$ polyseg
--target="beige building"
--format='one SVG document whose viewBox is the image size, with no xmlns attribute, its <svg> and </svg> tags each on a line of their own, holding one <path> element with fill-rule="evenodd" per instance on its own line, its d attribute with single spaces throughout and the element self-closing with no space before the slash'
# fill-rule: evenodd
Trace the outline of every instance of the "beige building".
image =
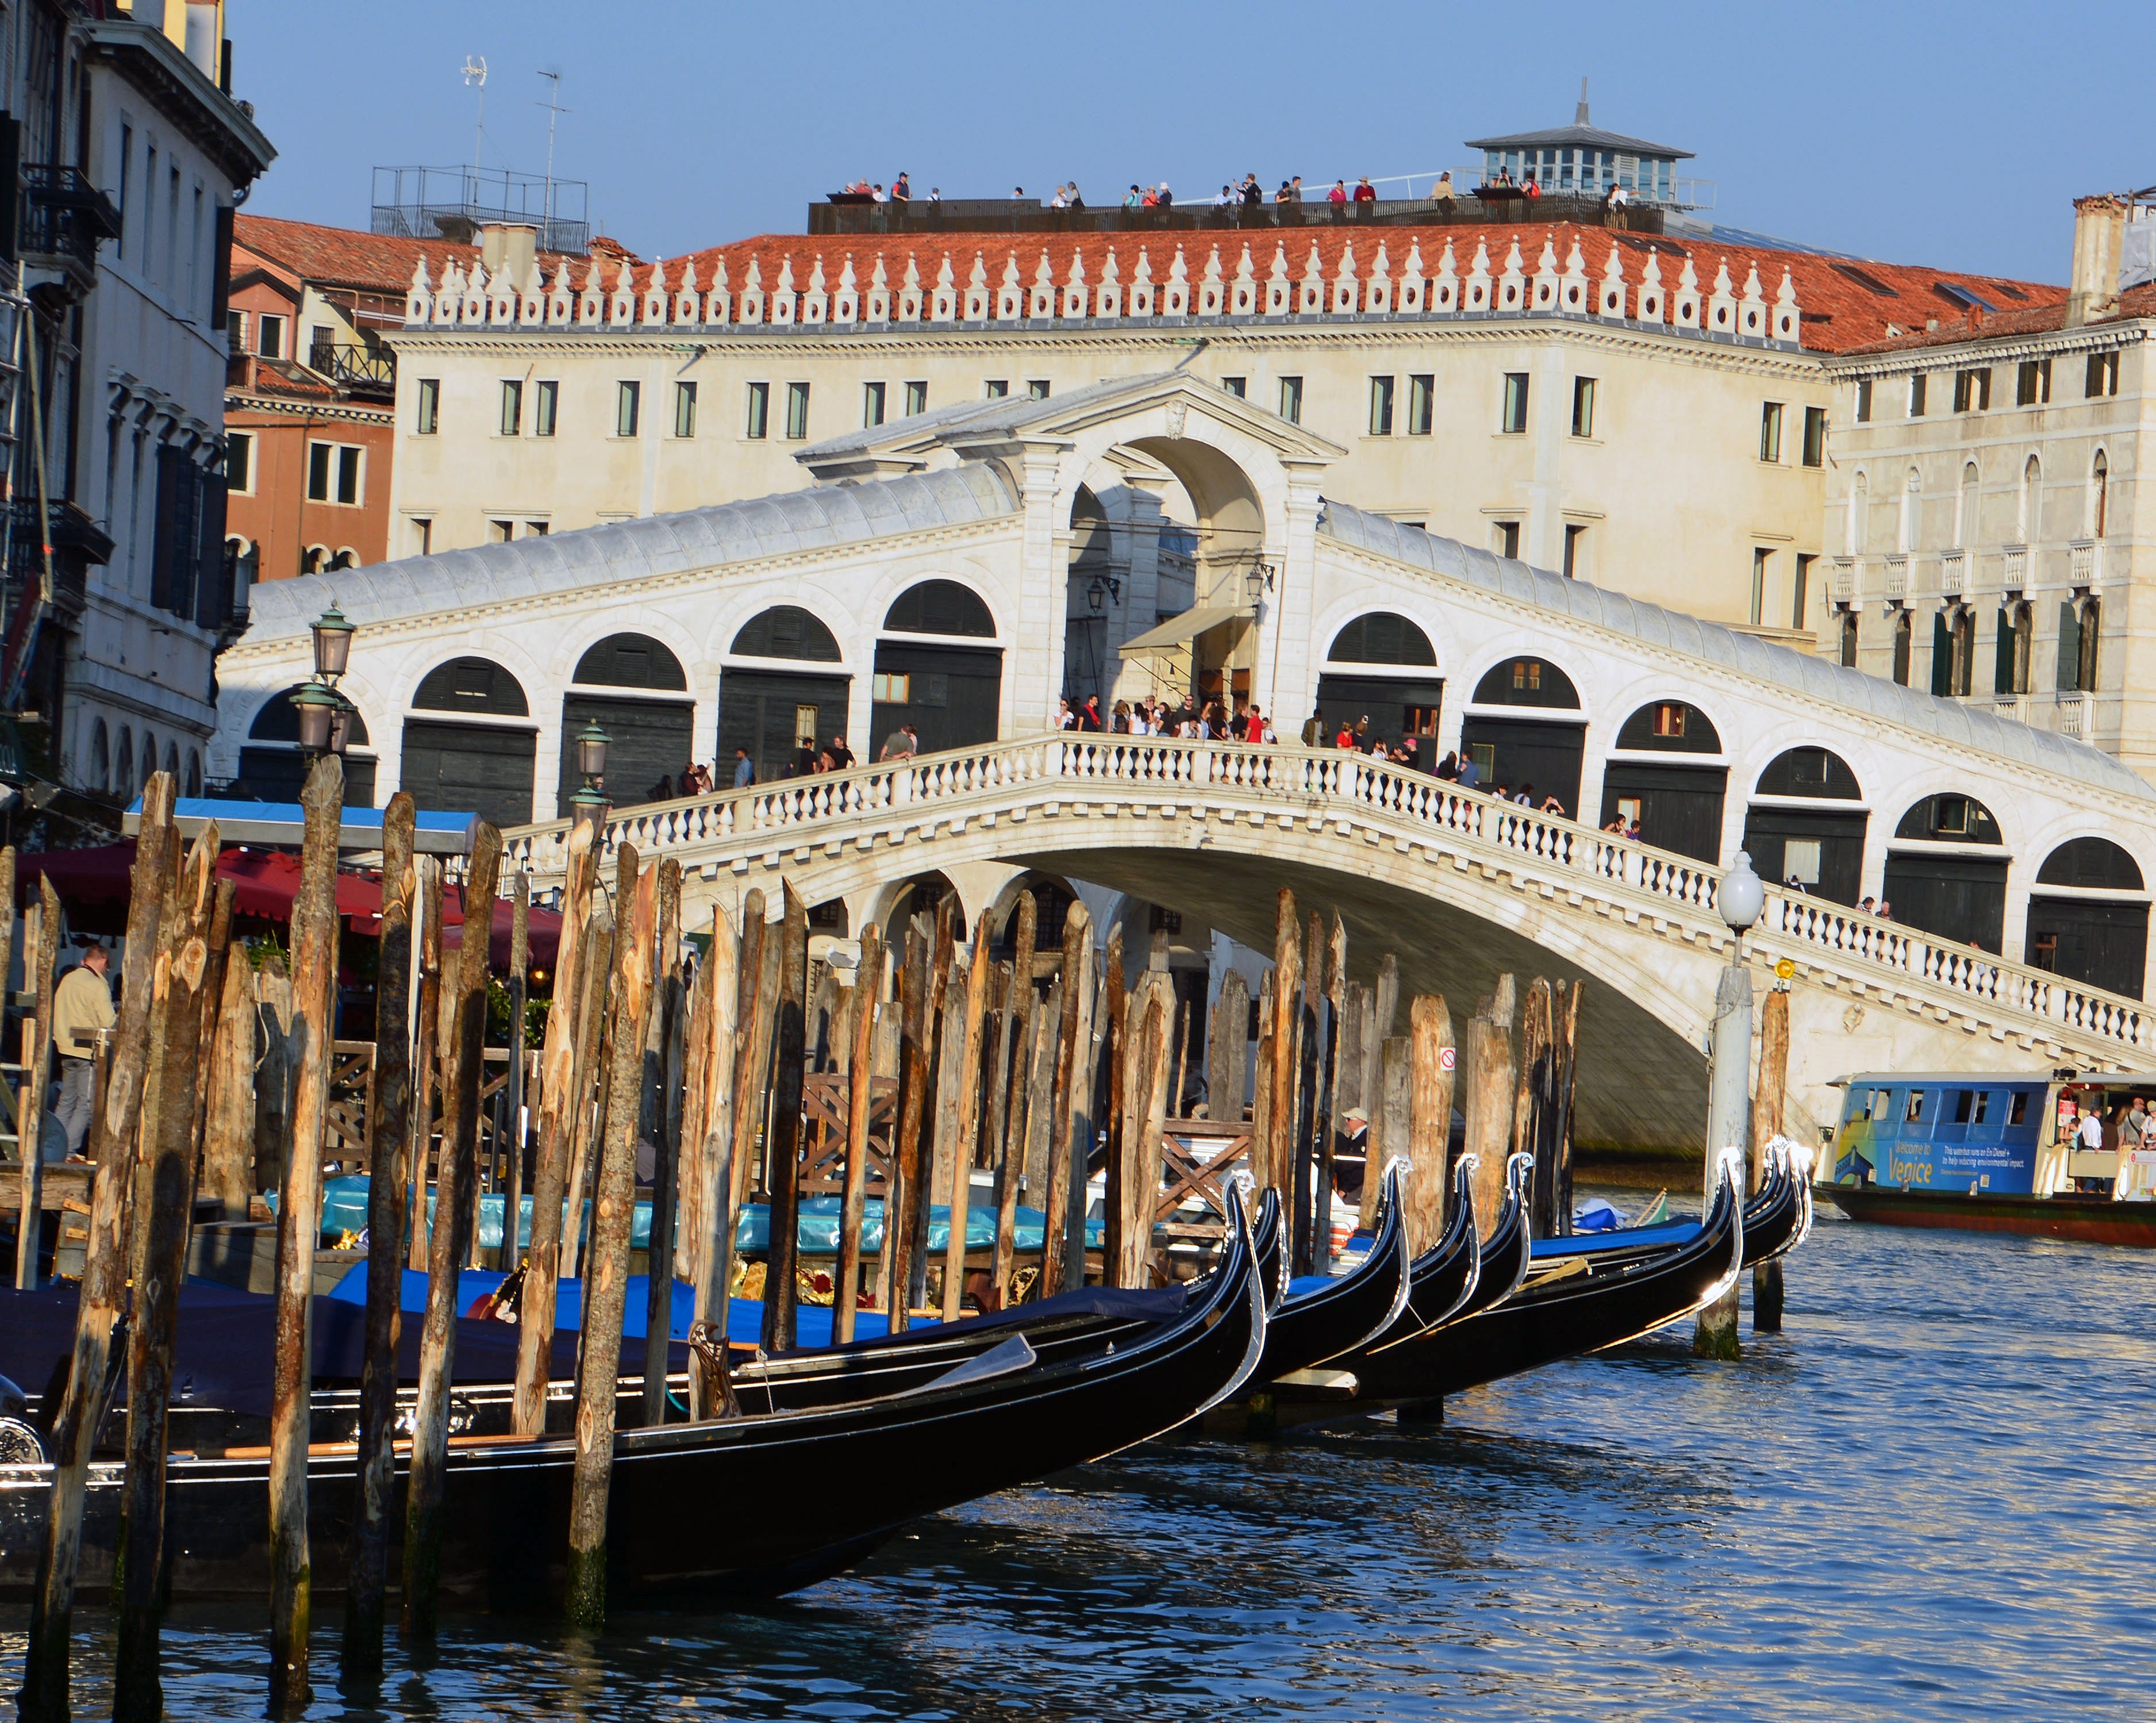
<svg viewBox="0 0 2156 1723">
<path fill-rule="evenodd" d="M 1863 669 L 2090 742 L 2156 777 L 2156 597 L 2145 577 L 2156 563 L 2156 512 L 2138 485 L 2156 455 L 2156 404 L 2148 346 L 2156 322 L 2156 212 L 2128 198 L 2095 197 L 2078 201 L 2071 287 L 2053 303 L 2024 308 L 1969 284 L 1971 301 L 1956 313 L 1827 359 L 1835 429 L 1824 490 L 1833 624 L 1822 648 Z"/>
<path fill-rule="evenodd" d="M 542 270 L 508 244 L 499 268 L 420 273 L 393 345 L 398 360 L 391 556 L 434 552 L 768 495 L 813 481 L 796 456 L 814 444 L 997 396 L 1058 395 L 1107 379 L 1183 369 L 1304 426 L 1346 450 L 1326 482 L 1357 506 L 1659 603 L 1810 647 L 1829 615 L 1820 573 L 1832 353 L 1895 333 L 1914 305 L 1951 306 L 1946 289 L 2021 305 L 2051 302 L 2058 289 L 1558 224 L 1284 234 L 764 237 L 655 265 L 606 257 Z M 1114 583 L 1149 590 L 1162 616 L 1192 601 L 1175 574 L 1197 517 L 1172 475 L 1133 468 L 1099 512 L 1141 558 L 1159 550 L 1159 575 Z M 1072 558 L 1104 554 L 1096 519 L 1072 527 Z M 1114 635 L 1127 640 L 1155 620 L 1142 614 Z"/>
</svg>

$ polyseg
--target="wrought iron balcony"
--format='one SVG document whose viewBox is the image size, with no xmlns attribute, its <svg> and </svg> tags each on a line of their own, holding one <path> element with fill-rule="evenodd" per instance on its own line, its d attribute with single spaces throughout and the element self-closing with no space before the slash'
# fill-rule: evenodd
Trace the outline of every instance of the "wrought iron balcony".
<svg viewBox="0 0 2156 1723">
<path fill-rule="evenodd" d="M 74 502 L 56 499 L 49 507 L 49 541 L 53 548 L 54 589 L 49 596 L 60 612 L 71 621 L 80 617 L 86 604 L 86 566 L 108 563 L 115 548 L 112 542 Z M 44 590 L 45 533 L 41 531 L 39 510 L 34 498 L 18 497 L 9 507 L 6 583 L 11 595 L 28 589 Z"/>
<path fill-rule="evenodd" d="M 58 268 L 79 277 L 85 286 L 95 278 L 97 243 L 121 234 L 121 214 L 110 198 L 77 167 L 56 164 L 28 164 L 22 168 L 24 188 L 19 250 L 30 265 Z"/>
<path fill-rule="evenodd" d="M 311 347 L 308 362 L 311 368 L 339 386 L 357 393 L 393 398 L 395 388 L 395 361 L 393 352 L 359 343 L 338 343 L 329 338 L 326 332 L 319 332 Z"/>
</svg>

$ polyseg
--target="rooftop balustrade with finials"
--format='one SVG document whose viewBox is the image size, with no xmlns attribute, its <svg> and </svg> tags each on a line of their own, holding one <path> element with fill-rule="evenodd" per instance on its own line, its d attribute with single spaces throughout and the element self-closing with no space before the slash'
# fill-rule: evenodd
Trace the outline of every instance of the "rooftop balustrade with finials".
<svg viewBox="0 0 2156 1723">
<path fill-rule="evenodd" d="M 1436 779 L 1422 770 L 1346 751 L 1059 732 L 615 811 L 603 826 L 603 846 L 632 843 L 641 856 L 675 854 L 693 875 L 795 862 L 1002 822 L 1024 825 L 1024 849 L 1036 855 L 1055 847 L 1051 820 L 1129 814 L 1132 844 L 1188 841 L 1171 831 L 1168 816 L 1351 836 L 1523 881 L 1544 898 L 1692 942 L 1707 920 L 1717 939 L 1727 934 L 1715 911 L 1720 867 Z M 1831 985 L 1922 988 L 1927 1007 L 1972 1013 L 2020 1032 L 2052 1025 L 2136 1058 L 2156 1051 L 2156 1016 L 2134 1000 L 1822 898 L 1768 886 L 1764 911 L 1746 939 L 1818 970 Z M 569 820 L 508 832 L 503 866 L 529 870 L 543 890 L 565 873 Z"/>
<path fill-rule="evenodd" d="M 393 398 L 396 379 L 395 356 L 392 351 L 361 343 L 336 342 L 326 330 L 316 329 L 307 361 L 311 368 L 330 379 L 332 383 L 357 394 Z"/>
<path fill-rule="evenodd" d="M 19 249 L 27 264 L 64 269 L 86 282 L 95 275 L 96 248 L 100 240 L 119 237 L 121 217 L 111 200 L 77 167 L 56 164 L 27 164 L 21 168 L 23 185 Z"/>
<path fill-rule="evenodd" d="M 1516 195 L 1485 199 L 1456 180 L 1457 193 L 1450 203 L 1436 203 L 1425 197 L 1328 204 L 1322 189 L 1299 203 L 1214 206 L 1209 198 L 1163 208 L 1123 208 L 1119 200 L 1061 209 L 1019 198 L 875 201 L 840 193 L 808 208 L 807 230 L 810 235 L 964 233 L 1060 234 L 1192 231 L 1547 223 L 1604 224 L 1605 213 L 1600 196 L 1552 193 L 1530 200 Z M 1626 213 L 1629 230 L 1658 234 L 1665 228 L 1662 211 L 1634 205 Z"/>
</svg>

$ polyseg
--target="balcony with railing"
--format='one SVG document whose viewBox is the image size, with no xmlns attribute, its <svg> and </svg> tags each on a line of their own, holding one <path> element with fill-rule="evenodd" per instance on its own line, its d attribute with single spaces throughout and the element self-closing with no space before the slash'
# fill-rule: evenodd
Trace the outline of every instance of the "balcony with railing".
<svg viewBox="0 0 2156 1723">
<path fill-rule="evenodd" d="M 393 399 L 395 388 L 395 359 L 393 352 L 365 344 L 336 342 L 326 331 L 318 331 L 310 350 L 308 363 L 311 368 L 353 394 L 387 400 Z"/>
<path fill-rule="evenodd" d="M 2096 591 L 2100 588 L 2102 578 L 2102 542 L 2098 540 L 2077 540 L 2071 543 L 2068 548 L 2069 584 L 2076 589 Z"/>
<path fill-rule="evenodd" d="M 1941 552 L 1938 561 L 1938 590 L 1941 597 L 1958 598 L 1967 591 L 1967 555 L 1965 550 L 1956 548 Z"/>
<path fill-rule="evenodd" d="M 1890 601 L 1904 601 L 1908 595 L 1908 569 L 1910 558 L 1907 553 L 1894 553 L 1885 557 L 1885 596 Z"/>
<path fill-rule="evenodd" d="M 58 269 L 74 277 L 86 289 L 95 279 L 97 243 L 120 236 L 121 216 L 113 202 L 77 167 L 56 164 L 27 164 L 21 170 L 23 183 L 19 247 L 24 262 L 31 266 Z"/>
<path fill-rule="evenodd" d="M 1830 579 L 1830 594 L 1834 602 L 1843 604 L 1853 604 L 1858 599 L 1860 587 L 1859 560 L 1852 556 L 1837 556 L 1833 558 Z"/>
<path fill-rule="evenodd" d="M 2003 551 L 2003 584 L 2005 590 L 2010 593 L 2022 593 L 2027 589 L 2029 554 L 2027 545 L 2007 545 Z"/>
</svg>

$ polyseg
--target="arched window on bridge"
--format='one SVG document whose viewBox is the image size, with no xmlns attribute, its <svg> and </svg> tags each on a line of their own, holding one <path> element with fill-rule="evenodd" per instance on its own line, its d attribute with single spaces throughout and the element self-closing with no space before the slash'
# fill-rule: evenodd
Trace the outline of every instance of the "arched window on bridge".
<svg viewBox="0 0 2156 1723">
<path fill-rule="evenodd" d="M 668 796 L 680 795 L 679 780 L 694 751 L 694 706 L 685 696 L 689 681 L 675 654 L 660 641 L 645 635 L 624 632 L 605 637 L 581 655 L 572 676 L 572 689 L 564 695 L 557 817 L 568 817 L 571 798 L 582 785 L 574 738 L 595 721 L 609 738 L 607 774 L 616 807 L 658 798 L 662 779 Z"/>
<path fill-rule="evenodd" d="M 1003 656 L 1000 648 L 968 643 L 994 639 L 997 630 L 988 605 L 973 590 L 955 581 L 938 579 L 920 582 L 902 592 L 887 611 L 875 653 L 871 741 L 879 750 L 889 735 L 906 723 L 914 724 L 921 751 L 968 746 L 995 740 L 999 723 Z M 1043 689 L 1040 697 L 1052 700 L 1050 691 Z"/>
<path fill-rule="evenodd" d="M 1619 729 L 1617 754 L 1605 764 L 1600 824 L 1620 816 L 1638 822 L 1643 841 L 1705 861 L 1719 860 L 1727 774 L 1718 732 L 1703 711 L 1682 702 L 1666 700 L 1649 703 L 1635 711 Z M 1654 756 L 1650 759 L 1625 759 L 1624 755 Z M 1712 764 L 1700 756 L 1717 757 Z"/>
<path fill-rule="evenodd" d="M 1802 887 L 1808 892 L 1844 904 L 1855 904 L 1861 894 L 1861 869 L 1868 814 L 1861 805 L 1861 792 L 1856 775 L 1843 758 L 1821 747 L 1789 748 L 1774 759 L 1760 774 L 1747 810 L 1743 845 L 1761 878 Z"/>
<path fill-rule="evenodd" d="M 439 666 L 421 680 L 403 730 L 401 782 L 420 810 L 476 813 L 499 826 L 522 825 L 532 818 L 536 733 L 529 719 L 529 704 L 521 686 L 511 672 L 485 657 L 464 656 Z"/>
<path fill-rule="evenodd" d="M 1394 612 L 1368 612 L 1351 620 L 1335 635 L 1318 681 L 1316 702 L 1329 740 L 1341 724 L 1368 716 L 1373 731 L 1389 744 L 1404 738 L 1414 748 L 1419 769 L 1434 769 L 1444 683 L 1435 673 L 1436 656 L 1427 633 L 1414 621 Z"/>
<path fill-rule="evenodd" d="M 813 749 L 845 733 L 850 694 L 850 676 L 811 670 L 809 665 L 839 665 L 844 656 L 833 631 L 814 615 L 797 605 L 778 605 L 757 614 L 737 632 L 721 674 L 716 761 L 712 764 L 715 787 L 722 790 L 733 786 L 737 748 L 747 750 L 758 781 L 769 781 L 814 763 Z M 873 757 L 863 738 L 848 738 L 850 751 L 864 760 Z M 739 658 L 773 661 L 742 665 Z"/>
<path fill-rule="evenodd" d="M 2032 966 L 2138 999 L 2143 996 L 2150 905 L 2141 870 L 2128 851 L 2106 838 L 2087 836 L 2068 841 L 2054 850 L 2041 866 L 2029 903 L 2024 959 Z"/>
<path fill-rule="evenodd" d="M 1897 920 L 1957 943 L 1969 943 L 1992 953 L 2002 952 L 2005 896 L 2010 857 L 1979 853 L 2003 846 L 2000 828 L 1990 810 L 1970 795 L 1947 793 L 1926 797 L 1912 806 L 1898 822 L 1887 861 L 1882 892 Z"/>
<path fill-rule="evenodd" d="M 292 700 L 301 684 L 272 695 L 257 711 L 241 751 L 239 779 L 234 793 L 240 798 L 283 803 L 297 803 L 305 783 L 307 763 L 300 751 L 299 713 Z M 351 717 L 345 756 L 344 806 L 375 806 L 377 761 L 363 713 L 356 709 Z"/>
<path fill-rule="evenodd" d="M 1524 655 L 1501 660 L 1477 682 L 1471 707 L 1493 710 L 1470 710 L 1462 722 L 1462 752 L 1477 763 L 1485 789 L 1503 785 L 1514 793 L 1532 785 L 1537 803 L 1553 795 L 1570 815 L 1579 813 L 1585 723 L 1577 688 L 1565 671 L 1540 656 Z"/>
</svg>

